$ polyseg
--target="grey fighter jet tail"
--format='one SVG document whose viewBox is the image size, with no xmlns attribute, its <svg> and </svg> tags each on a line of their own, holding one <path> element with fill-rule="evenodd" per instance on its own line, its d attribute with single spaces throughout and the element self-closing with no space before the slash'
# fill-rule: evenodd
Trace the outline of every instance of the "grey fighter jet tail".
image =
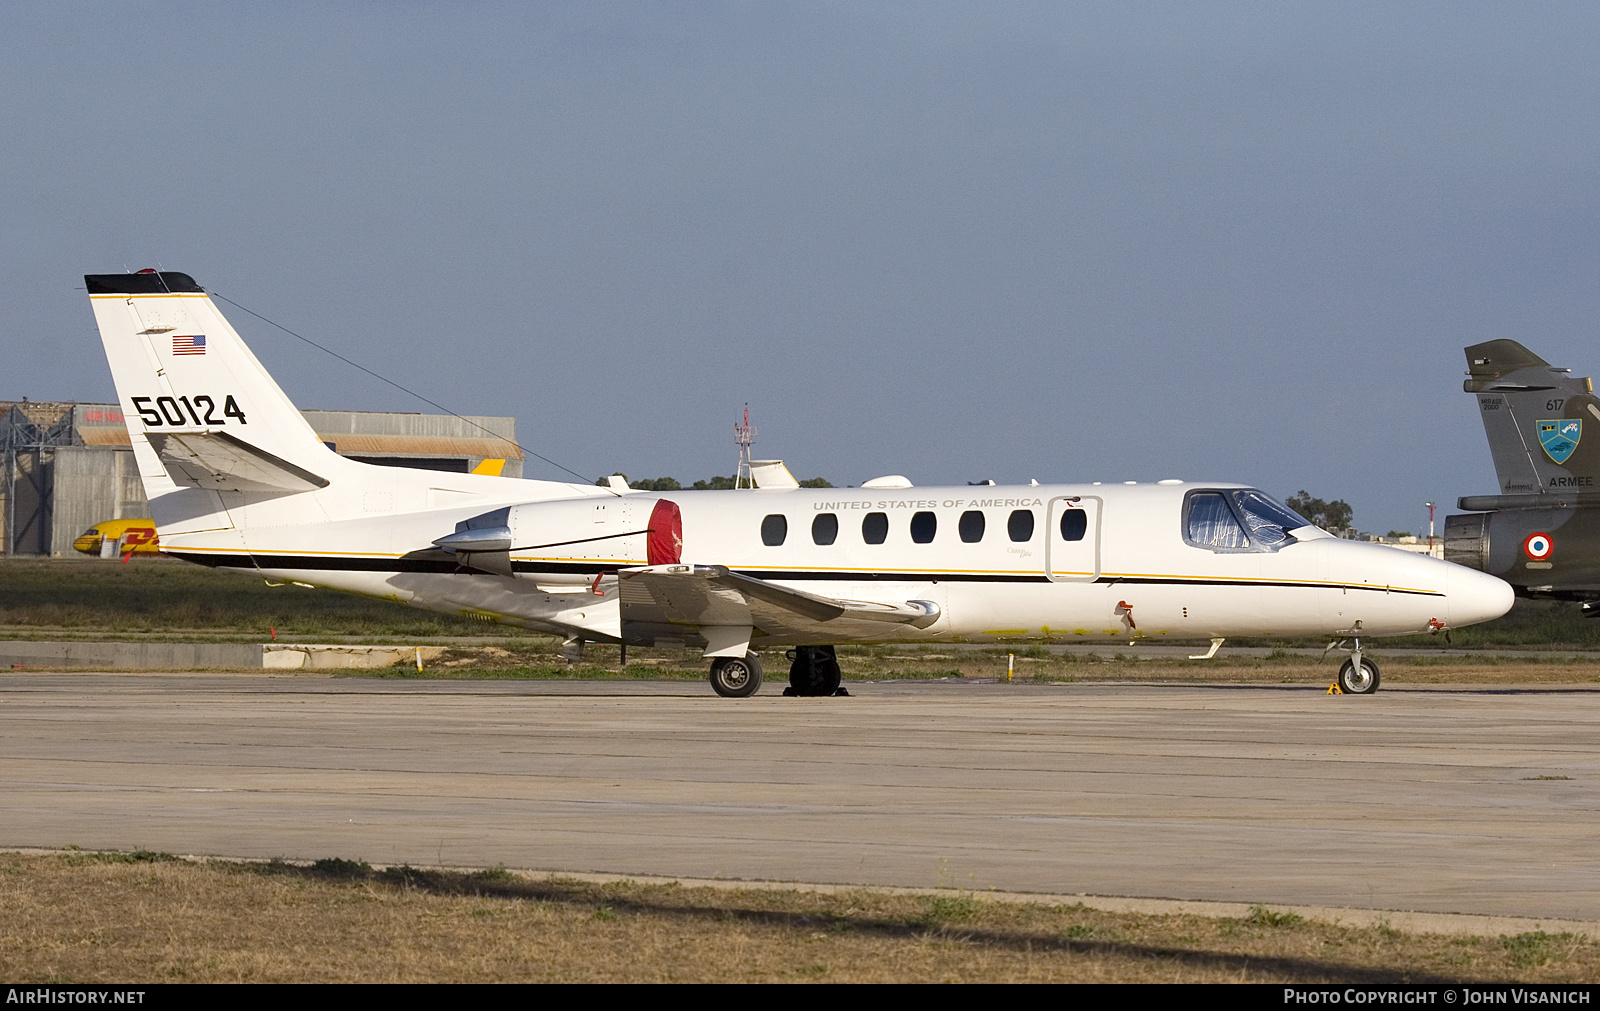
<svg viewBox="0 0 1600 1011">
<path fill-rule="evenodd" d="M 1445 526 L 1445 559 L 1497 575 L 1511 583 L 1520 595 L 1582 600 L 1586 611 L 1600 612 L 1600 506 L 1600 404 L 1590 379 L 1572 377 L 1568 369 L 1556 368 L 1514 340 L 1500 339 L 1465 348 L 1469 372 L 1463 388 L 1477 398 L 1499 483 L 1501 494 L 1465 496 L 1457 503 L 1467 514 L 1448 516 Z"/>
<path fill-rule="evenodd" d="M 1469 371 L 1463 388 L 1477 397 L 1502 496 L 1600 496 L 1600 398 L 1595 398 L 1591 379 L 1571 377 L 1569 369 L 1556 368 L 1514 340 L 1500 339 L 1465 348 Z"/>
</svg>

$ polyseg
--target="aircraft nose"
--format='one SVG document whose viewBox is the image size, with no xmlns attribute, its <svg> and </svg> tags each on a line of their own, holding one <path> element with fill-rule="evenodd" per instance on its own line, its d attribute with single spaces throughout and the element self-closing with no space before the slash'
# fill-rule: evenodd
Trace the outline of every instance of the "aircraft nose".
<svg viewBox="0 0 1600 1011">
<path fill-rule="evenodd" d="M 1457 627 L 1495 619 L 1509 611 L 1514 599 L 1514 593 L 1510 585 L 1497 577 L 1447 562 L 1451 570 L 1447 579 L 1447 589 L 1450 625 Z"/>
</svg>

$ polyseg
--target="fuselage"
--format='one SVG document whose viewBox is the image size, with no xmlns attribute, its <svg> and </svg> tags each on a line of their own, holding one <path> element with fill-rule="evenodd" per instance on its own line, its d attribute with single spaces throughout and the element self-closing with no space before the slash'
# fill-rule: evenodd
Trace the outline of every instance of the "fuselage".
<svg viewBox="0 0 1600 1011">
<path fill-rule="evenodd" d="M 482 556 L 451 556 L 431 543 L 497 504 L 478 495 L 471 505 L 321 522 L 253 523 L 243 544 L 235 532 L 162 534 L 169 553 L 214 565 L 254 569 L 271 578 L 321 585 L 562 634 L 631 642 L 694 641 L 693 631 L 632 620 L 619 600 L 617 572 L 667 561 L 711 565 L 824 597 L 895 604 L 916 600 L 936 603 L 940 618 L 926 627 L 898 625 L 842 636 L 838 630 L 774 638 L 758 628 L 751 643 L 770 646 L 849 641 L 1104 641 L 1249 636 L 1390 635 L 1422 632 L 1494 618 L 1510 607 L 1511 591 L 1502 581 L 1446 562 L 1377 545 L 1341 540 L 1306 525 L 1269 545 L 1260 538 L 1206 545 L 1212 527 L 1197 530 L 1196 505 L 1254 491 L 1230 483 L 873 489 L 792 489 L 618 494 L 576 486 L 545 486 L 562 498 L 506 503 L 494 519 L 510 529 L 509 575 L 480 568 Z M 650 525 L 664 499 L 681 519 L 677 558 L 651 557 Z M 256 505 L 269 511 L 334 493 L 330 489 Z M 501 481 L 487 487 L 510 494 L 520 482 Z"/>
</svg>

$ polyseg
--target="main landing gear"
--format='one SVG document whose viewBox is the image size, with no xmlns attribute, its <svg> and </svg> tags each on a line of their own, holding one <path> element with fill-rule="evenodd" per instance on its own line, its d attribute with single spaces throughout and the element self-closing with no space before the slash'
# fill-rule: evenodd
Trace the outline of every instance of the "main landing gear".
<svg viewBox="0 0 1600 1011">
<path fill-rule="evenodd" d="M 1348 643 L 1351 655 L 1340 668 L 1335 686 L 1342 694 L 1370 694 L 1376 692 L 1380 683 L 1380 669 L 1375 662 L 1364 657 L 1359 637 L 1346 640 L 1335 640 L 1324 653 L 1341 647 Z"/>
<path fill-rule="evenodd" d="M 786 655 L 791 662 L 788 687 L 782 693 L 787 696 L 848 696 L 849 692 L 841 686 L 841 672 L 834 646 L 811 646 L 792 649 Z M 756 693 L 762 682 L 762 667 L 758 654 L 751 652 L 742 657 L 718 657 L 712 663 L 709 676 L 712 687 L 719 696 L 730 698 L 746 698 Z"/>
<path fill-rule="evenodd" d="M 753 695 L 759 688 L 762 682 L 762 667 L 757 653 L 751 652 L 742 657 L 717 657 L 710 667 L 710 682 L 715 692 L 720 696 L 730 698 L 743 698 Z"/>
<path fill-rule="evenodd" d="M 796 647 L 785 654 L 791 661 L 789 685 L 783 693 L 787 696 L 848 696 L 849 692 L 841 686 L 841 672 L 834 645 L 822 646 Z"/>
</svg>

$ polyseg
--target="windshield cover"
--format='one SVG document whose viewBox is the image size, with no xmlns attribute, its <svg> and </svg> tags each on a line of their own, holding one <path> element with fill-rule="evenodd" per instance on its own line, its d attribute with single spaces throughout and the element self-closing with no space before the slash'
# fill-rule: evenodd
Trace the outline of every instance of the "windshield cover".
<svg viewBox="0 0 1600 1011">
<path fill-rule="evenodd" d="M 1234 498 L 1246 523 L 1251 540 L 1259 546 L 1270 548 L 1280 546 L 1291 539 L 1288 532 L 1311 524 L 1284 505 L 1257 490 L 1252 489 L 1235 493 Z"/>
<path fill-rule="evenodd" d="M 1251 546 L 1244 530 L 1235 518 L 1232 511 L 1220 493 L 1211 492 L 1194 494 L 1190 500 L 1188 519 L 1188 539 L 1191 544 L 1215 550 L 1222 549 L 1242 550 Z"/>
</svg>

